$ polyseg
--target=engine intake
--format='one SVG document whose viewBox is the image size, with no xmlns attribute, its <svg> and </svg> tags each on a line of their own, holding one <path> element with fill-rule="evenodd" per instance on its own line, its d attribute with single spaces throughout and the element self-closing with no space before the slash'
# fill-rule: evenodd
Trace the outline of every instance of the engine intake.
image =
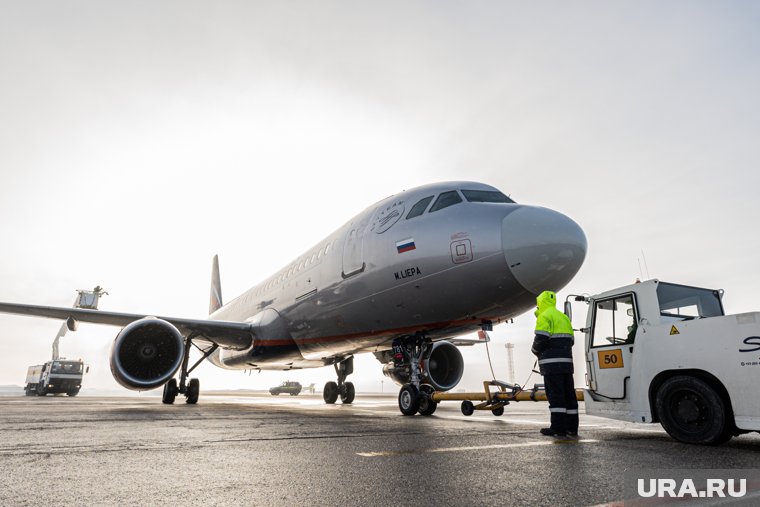
<svg viewBox="0 0 760 507">
<path fill-rule="evenodd" d="M 440 341 L 434 343 L 429 357 L 420 363 L 423 378 L 422 382 L 432 385 L 437 391 L 447 391 L 454 388 L 460 382 L 464 369 L 464 362 L 460 351 L 456 346 L 446 341 Z M 402 385 L 410 381 L 410 369 L 407 363 L 400 363 L 389 362 L 383 366 L 383 373 L 397 384 Z"/>
<path fill-rule="evenodd" d="M 168 322 L 152 317 L 147 317 L 131 323 L 122 329 L 113 342 L 110 359 L 110 367 L 115 380 L 124 387 L 133 390 L 148 390 L 161 386 L 174 376 L 181 364 L 184 354 L 184 340 L 178 329 Z"/>
</svg>

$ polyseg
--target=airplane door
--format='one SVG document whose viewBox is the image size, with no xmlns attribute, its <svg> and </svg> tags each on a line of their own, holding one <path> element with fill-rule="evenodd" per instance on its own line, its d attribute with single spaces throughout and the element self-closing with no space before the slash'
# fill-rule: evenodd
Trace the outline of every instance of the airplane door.
<svg viewBox="0 0 760 507">
<path fill-rule="evenodd" d="M 363 243 L 365 233 L 372 213 L 366 213 L 365 215 L 354 220 L 350 224 L 344 241 L 342 261 L 342 277 L 345 279 L 357 274 L 363 272 L 366 266 L 363 256 Z"/>
<path fill-rule="evenodd" d="M 593 320 L 587 341 L 586 358 L 591 390 L 598 394 L 611 399 L 627 399 L 628 393 L 634 342 L 637 329 L 637 315 L 634 294 L 625 294 L 610 299 L 594 301 Z"/>
</svg>

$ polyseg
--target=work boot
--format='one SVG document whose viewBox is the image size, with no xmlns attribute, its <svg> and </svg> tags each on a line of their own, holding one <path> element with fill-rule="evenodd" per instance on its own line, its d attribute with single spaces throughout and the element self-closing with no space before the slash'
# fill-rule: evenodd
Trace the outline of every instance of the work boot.
<svg viewBox="0 0 760 507">
<path fill-rule="evenodd" d="M 566 433 L 568 437 L 577 438 L 578 438 L 578 434 L 577 431 L 568 430 Z"/>
<path fill-rule="evenodd" d="M 540 431 L 541 434 L 547 436 L 566 436 L 566 432 L 562 431 L 559 431 L 552 428 L 542 428 Z"/>
</svg>

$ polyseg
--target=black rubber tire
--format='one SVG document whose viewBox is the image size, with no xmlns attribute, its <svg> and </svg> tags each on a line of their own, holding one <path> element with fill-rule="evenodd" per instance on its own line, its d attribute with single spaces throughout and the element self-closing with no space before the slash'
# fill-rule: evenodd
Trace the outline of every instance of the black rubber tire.
<svg viewBox="0 0 760 507">
<path fill-rule="evenodd" d="M 665 381 L 656 393 L 656 408 L 661 424 L 668 434 L 674 439 L 684 443 L 714 445 L 726 442 L 733 436 L 734 426 L 725 402 L 711 385 L 703 380 L 692 376 L 675 376 Z"/>
<path fill-rule="evenodd" d="M 36 394 L 39 396 L 46 396 L 47 394 L 44 384 L 45 383 L 41 383 L 37 385 L 36 390 Z"/>
<path fill-rule="evenodd" d="M 343 388 L 342 392 L 340 393 L 340 397 L 343 404 L 350 404 L 354 401 L 355 397 L 355 388 L 352 382 L 345 382 Z"/>
<path fill-rule="evenodd" d="M 464 400 L 461 405 L 461 411 L 463 415 L 467 416 L 471 416 L 474 412 L 474 406 L 472 402 L 468 400 Z"/>
<path fill-rule="evenodd" d="M 68 391 L 67 394 L 70 397 L 74 397 L 78 395 L 79 391 L 79 389 L 73 389 L 75 390 Z"/>
<path fill-rule="evenodd" d="M 198 402 L 200 390 L 199 383 L 199 379 L 193 378 L 188 381 L 186 396 L 186 404 L 195 404 Z"/>
<path fill-rule="evenodd" d="M 499 417 L 497 416 L 502 416 L 504 413 L 504 408 L 502 405 L 491 410 L 493 415 Z"/>
<path fill-rule="evenodd" d="M 337 401 L 338 395 L 338 386 L 336 382 L 331 381 L 326 383 L 323 392 L 323 397 L 324 401 L 328 404 L 333 404 Z"/>
<path fill-rule="evenodd" d="M 176 379 L 170 379 L 164 386 L 162 398 L 162 403 L 167 404 L 173 404 L 175 400 L 176 396 L 178 392 L 177 383 Z"/>
<path fill-rule="evenodd" d="M 419 414 L 425 416 L 429 416 L 433 414 L 436 410 L 438 404 L 431 399 L 432 394 L 435 392 L 435 388 L 428 384 L 424 384 L 420 386 L 420 405 L 418 411 Z"/>
<path fill-rule="evenodd" d="M 412 416 L 418 412 L 420 403 L 420 393 L 418 388 L 412 384 L 406 383 L 400 390 L 398 400 L 399 409 L 403 415 Z"/>
</svg>

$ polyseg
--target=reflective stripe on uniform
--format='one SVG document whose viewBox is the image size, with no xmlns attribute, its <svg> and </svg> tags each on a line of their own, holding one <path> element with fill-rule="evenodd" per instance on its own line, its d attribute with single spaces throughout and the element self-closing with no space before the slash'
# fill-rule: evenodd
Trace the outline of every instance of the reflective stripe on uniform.
<svg viewBox="0 0 760 507">
<path fill-rule="evenodd" d="M 554 363 L 572 363 L 574 359 L 570 358 L 550 358 L 552 359 L 547 359 L 539 360 L 538 363 L 540 365 Z"/>
<path fill-rule="evenodd" d="M 555 335 L 551 335 L 550 338 L 574 338 L 574 336 L 569 334 L 553 334 Z"/>
<path fill-rule="evenodd" d="M 570 409 L 566 411 L 567 414 L 572 415 L 578 414 L 578 410 L 576 409 Z"/>
<path fill-rule="evenodd" d="M 550 412 L 553 413 L 568 413 L 569 411 L 567 409 L 563 408 L 550 408 Z"/>
<path fill-rule="evenodd" d="M 547 331 L 542 331 L 536 330 L 535 333 L 537 335 L 545 336 L 547 337 L 551 337 L 550 333 Z"/>
</svg>

